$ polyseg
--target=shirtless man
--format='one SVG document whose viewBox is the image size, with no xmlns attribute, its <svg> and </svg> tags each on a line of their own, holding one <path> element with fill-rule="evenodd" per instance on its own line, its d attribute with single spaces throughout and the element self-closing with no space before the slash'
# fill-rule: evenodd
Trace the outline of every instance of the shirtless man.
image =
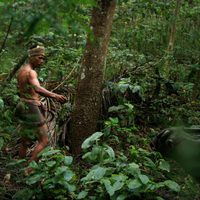
<svg viewBox="0 0 200 200">
<path fill-rule="evenodd" d="M 44 109 L 42 109 L 42 103 L 41 105 L 40 95 L 47 97 L 53 98 L 62 103 L 66 102 L 66 97 L 55 93 L 51 92 L 40 85 L 37 73 L 35 69 L 41 66 L 44 61 L 45 51 L 44 47 L 40 46 L 36 46 L 28 51 L 29 61 L 24 65 L 20 68 L 17 74 L 17 79 L 20 96 L 20 101 L 16 108 L 16 115 L 20 120 L 22 124 L 22 134 L 21 138 L 22 140 L 19 150 L 19 154 L 20 158 L 24 158 L 26 155 L 26 153 L 30 139 L 27 135 L 27 131 L 29 133 L 32 131 L 34 134 L 33 135 L 37 136 L 38 142 L 36 146 L 31 155 L 30 162 L 34 160 L 37 161 L 38 159 L 37 155 L 41 151 L 48 145 L 48 131 L 44 115 Z"/>
</svg>

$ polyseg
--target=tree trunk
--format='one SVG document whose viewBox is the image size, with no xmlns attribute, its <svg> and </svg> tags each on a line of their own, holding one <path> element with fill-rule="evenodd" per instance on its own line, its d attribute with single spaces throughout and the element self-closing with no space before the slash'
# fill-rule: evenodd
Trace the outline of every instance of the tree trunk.
<svg viewBox="0 0 200 200">
<path fill-rule="evenodd" d="M 92 12 L 91 24 L 90 25 L 93 34 L 88 34 L 86 49 L 83 57 L 80 76 L 78 82 L 77 93 L 75 97 L 75 102 L 74 109 L 72 115 L 72 120 L 70 132 L 70 140 L 72 153 L 76 155 L 81 154 L 81 145 L 84 140 L 90 135 L 96 131 L 97 123 L 99 116 L 101 105 L 101 93 L 103 80 L 104 70 L 104 66 L 112 25 L 113 17 L 116 5 L 116 0 L 97 0 L 97 7 L 94 8 Z"/>
<path fill-rule="evenodd" d="M 196 102 L 194 101 L 196 101 L 199 94 L 200 86 L 199 82 L 200 78 L 200 69 L 196 70 L 196 72 L 195 76 L 194 85 L 192 91 L 192 101 Z"/>
<path fill-rule="evenodd" d="M 176 25 L 177 19 L 179 14 L 182 1 L 183 0 L 176 0 L 176 6 L 175 8 L 173 21 L 171 25 L 170 32 L 169 41 L 167 49 L 167 53 L 170 54 L 173 52 L 174 48 L 175 41 L 176 31 Z M 169 65 L 169 60 L 167 59 L 164 66 L 165 66 L 164 71 L 164 75 L 167 80 L 169 79 L 170 70 Z"/>
</svg>

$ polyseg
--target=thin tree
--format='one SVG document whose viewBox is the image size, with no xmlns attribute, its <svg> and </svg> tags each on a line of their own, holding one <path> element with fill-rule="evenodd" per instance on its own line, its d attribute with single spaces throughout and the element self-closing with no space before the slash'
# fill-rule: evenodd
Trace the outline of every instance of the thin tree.
<svg viewBox="0 0 200 200">
<path fill-rule="evenodd" d="M 176 2 L 175 11 L 174 11 L 172 23 L 170 27 L 170 32 L 168 45 L 167 50 L 167 54 L 171 54 L 173 52 L 174 48 L 176 32 L 177 20 L 180 10 L 181 6 L 182 0 L 176 0 Z M 170 70 L 169 64 L 169 60 L 167 57 L 167 59 L 164 66 L 165 66 L 164 70 L 164 74 L 167 80 L 169 78 Z"/>
</svg>

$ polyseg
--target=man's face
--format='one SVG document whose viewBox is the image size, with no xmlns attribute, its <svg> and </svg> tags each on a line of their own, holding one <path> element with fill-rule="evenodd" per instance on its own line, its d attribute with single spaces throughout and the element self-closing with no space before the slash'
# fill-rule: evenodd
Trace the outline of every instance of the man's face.
<svg viewBox="0 0 200 200">
<path fill-rule="evenodd" d="M 41 66 L 44 62 L 44 56 L 42 55 L 37 55 L 39 56 L 35 56 L 32 60 L 33 65 L 36 67 Z"/>
</svg>

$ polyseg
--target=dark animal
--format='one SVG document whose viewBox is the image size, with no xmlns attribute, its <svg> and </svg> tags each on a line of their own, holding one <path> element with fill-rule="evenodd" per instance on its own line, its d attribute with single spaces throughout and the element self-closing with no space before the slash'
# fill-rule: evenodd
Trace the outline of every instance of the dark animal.
<svg viewBox="0 0 200 200">
<path fill-rule="evenodd" d="M 174 128 L 169 128 L 162 131 L 155 137 L 151 145 L 154 149 L 158 151 L 165 157 L 171 158 L 178 162 L 187 172 L 200 182 L 200 128 L 188 128 L 172 127 Z"/>
</svg>

